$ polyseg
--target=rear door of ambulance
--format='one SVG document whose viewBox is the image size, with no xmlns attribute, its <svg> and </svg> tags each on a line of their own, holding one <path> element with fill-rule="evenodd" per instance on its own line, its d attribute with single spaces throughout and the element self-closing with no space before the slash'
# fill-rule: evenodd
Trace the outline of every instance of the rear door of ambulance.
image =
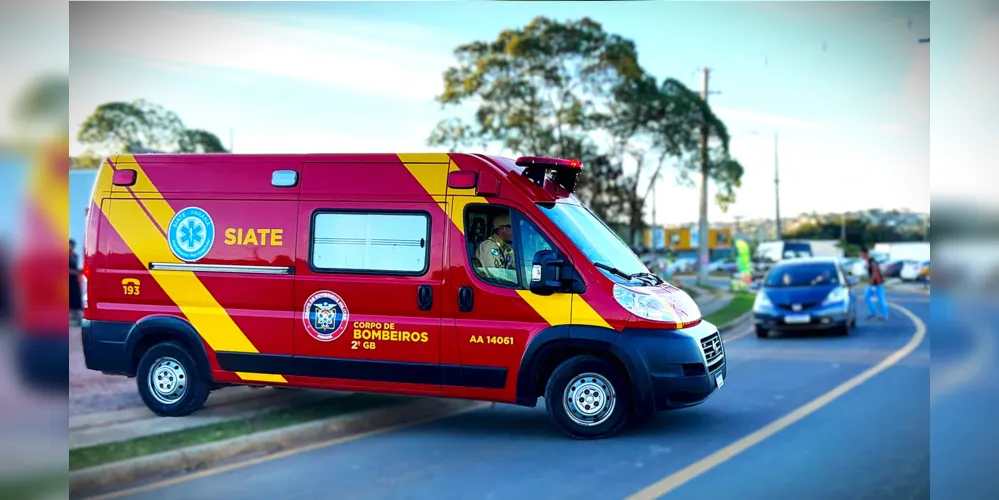
<svg viewBox="0 0 999 500">
<path fill-rule="evenodd" d="M 114 171 L 136 171 L 133 186 L 114 186 L 105 212 L 111 231 L 102 229 L 107 254 L 102 263 L 102 282 L 111 293 L 102 293 L 103 303 L 98 306 L 107 312 L 106 319 L 134 322 L 151 315 L 178 316 L 187 320 L 202 337 L 216 381 L 285 383 L 266 356 L 292 356 L 292 309 L 298 186 L 275 186 L 272 182 L 275 170 L 299 170 L 294 160 L 218 155 L 142 155 L 139 160 L 129 154 L 115 157 Z"/>
<path fill-rule="evenodd" d="M 422 182 L 426 175 L 446 177 L 448 163 L 404 164 L 397 155 L 342 156 L 325 161 L 304 162 L 297 243 L 299 258 L 296 278 L 294 339 L 295 371 L 303 384 L 345 389 L 387 391 L 414 394 L 440 394 L 442 289 L 446 214 Z"/>
</svg>

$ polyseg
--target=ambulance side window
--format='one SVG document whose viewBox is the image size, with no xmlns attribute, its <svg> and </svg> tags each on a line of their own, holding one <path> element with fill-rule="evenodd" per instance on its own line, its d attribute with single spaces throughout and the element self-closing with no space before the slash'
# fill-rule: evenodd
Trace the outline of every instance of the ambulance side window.
<svg viewBox="0 0 999 500">
<path fill-rule="evenodd" d="M 427 272 L 429 267 L 430 217 L 427 212 L 371 212 L 322 210 L 313 214 L 310 266 L 314 272 L 421 276 Z"/>
</svg>

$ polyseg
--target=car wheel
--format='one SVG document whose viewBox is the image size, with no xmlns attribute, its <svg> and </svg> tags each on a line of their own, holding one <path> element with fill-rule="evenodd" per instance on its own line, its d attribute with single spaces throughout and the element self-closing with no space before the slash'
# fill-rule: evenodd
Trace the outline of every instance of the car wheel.
<svg viewBox="0 0 999 500">
<path fill-rule="evenodd" d="M 762 327 L 758 326 L 755 328 L 756 332 L 756 336 L 759 338 L 768 338 L 769 336 L 769 331 Z"/>
<path fill-rule="evenodd" d="M 197 364 L 186 348 L 181 344 L 174 342 L 165 342 L 155 345 L 145 352 L 139 362 L 136 375 L 138 390 L 143 401 L 152 412 L 160 416 L 184 416 L 202 408 L 211 391 L 211 383 L 200 378 Z"/>
<path fill-rule="evenodd" d="M 570 358 L 556 368 L 549 379 L 545 392 L 545 403 L 550 417 L 558 428 L 574 439 L 599 439 L 613 436 L 628 422 L 632 414 L 630 387 L 627 377 L 613 364 L 596 356 L 583 355 Z"/>
</svg>

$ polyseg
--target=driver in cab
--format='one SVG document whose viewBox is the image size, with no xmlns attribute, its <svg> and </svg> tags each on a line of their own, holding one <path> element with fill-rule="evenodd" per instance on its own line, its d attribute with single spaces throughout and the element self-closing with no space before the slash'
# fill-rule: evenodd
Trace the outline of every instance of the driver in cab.
<svg viewBox="0 0 999 500">
<path fill-rule="evenodd" d="M 506 279 L 504 270 L 513 270 L 515 265 L 514 252 L 512 245 L 513 234 L 510 216 L 506 214 L 502 214 L 495 217 L 492 222 L 492 235 L 479 245 L 476 255 L 478 260 L 488 273 L 501 276 Z"/>
</svg>

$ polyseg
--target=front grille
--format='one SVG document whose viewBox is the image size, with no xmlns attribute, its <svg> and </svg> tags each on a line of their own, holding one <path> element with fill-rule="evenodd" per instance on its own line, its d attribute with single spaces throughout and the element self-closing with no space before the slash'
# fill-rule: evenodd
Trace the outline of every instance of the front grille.
<svg viewBox="0 0 999 500">
<path fill-rule="evenodd" d="M 720 335 L 718 333 L 714 333 L 700 340 L 701 347 L 707 364 L 711 366 L 715 365 L 716 361 L 720 361 L 723 356 L 722 343 Z"/>
<path fill-rule="evenodd" d="M 800 303 L 801 310 L 809 309 L 819 305 L 819 302 L 814 302 L 810 303 Z M 792 304 L 781 304 L 777 306 L 784 310 L 791 311 L 793 312 Z"/>
</svg>

